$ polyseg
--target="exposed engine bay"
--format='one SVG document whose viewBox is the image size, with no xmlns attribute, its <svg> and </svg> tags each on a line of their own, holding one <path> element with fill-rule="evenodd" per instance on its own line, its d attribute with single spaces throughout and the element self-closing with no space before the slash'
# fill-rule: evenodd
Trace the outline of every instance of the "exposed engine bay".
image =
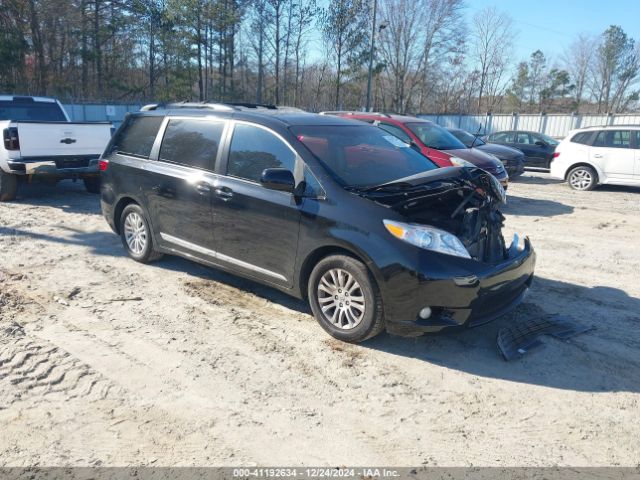
<svg viewBox="0 0 640 480">
<path fill-rule="evenodd" d="M 509 257 L 502 233 L 504 218 L 499 209 L 500 205 L 506 202 L 506 196 L 502 187 L 492 175 L 478 168 L 452 168 L 444 168 L 358 191 L 360 195 L 391 208 L 405 216 L 412 223 L 430 225 L 455 234 L 462 242 L 473 259 L 487 263 L 497 263 Z"/>
</svg>

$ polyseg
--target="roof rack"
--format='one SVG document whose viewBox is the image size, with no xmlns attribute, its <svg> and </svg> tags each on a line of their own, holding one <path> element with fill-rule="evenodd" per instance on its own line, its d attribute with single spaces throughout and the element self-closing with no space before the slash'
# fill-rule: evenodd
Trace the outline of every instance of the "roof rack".
<svg viewBox="0 0 640 480">
<path fill-rule="evenodd" d="M 243 109 L 264 109 L 269 110 L 290 109 L 293 107 L 280 107 L 269 104 L 263 104 L 240 102 L 188 102 L 184 102 L 161 104 L 149 104 L 142 107 L 140 111 L 150 111 L 160 109 L 176 109 L 180 108 L 197 109 L 211 109 L 217 111 L 239 111 Z"/>
<path fill-rule="evenodd" d="M 374 112 L 352 111 L 323 111 L 318 114 L 323 115 L 365 115 L 380 116 L 388 118 L 392 117 L 388 114 L 380 112 Z"/>
</svg>

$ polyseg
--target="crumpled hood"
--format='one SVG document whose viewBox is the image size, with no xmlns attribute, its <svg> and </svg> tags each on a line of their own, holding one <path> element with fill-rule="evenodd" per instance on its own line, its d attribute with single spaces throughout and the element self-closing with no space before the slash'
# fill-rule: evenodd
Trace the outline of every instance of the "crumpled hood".
<svg viewBox="0 0 640 480">
<path fill-rule="evenodd" d="M 473 258 L 483 261 L 496 262 L 504 258 L 506 250 L 501 233 L 504 218 L 499 210 L 500 205 L 506 201 L 504 190 L 497 179 L 491 174 L 479 168 L 445 167 L 425 172 L 367 189 L 356 191 L 359 195 L 392 209 L 401 215 L 409 222 L 434 226 L 457 235 L 463 243 Z"/>
</svg>

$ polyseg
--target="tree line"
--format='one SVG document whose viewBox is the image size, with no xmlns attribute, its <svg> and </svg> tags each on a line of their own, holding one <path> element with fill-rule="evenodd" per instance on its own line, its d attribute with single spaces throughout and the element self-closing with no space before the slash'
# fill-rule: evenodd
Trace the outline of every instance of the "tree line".
<svg viewBox="0 0 640 480">
<path fill-rule="evenodd" d="M 618 26 L 611 26 L 598 35 L 579 35 L 565 50 L 562 56 L 551 61 L 538 49 L 529 58 L 517 63 L 513 53 L 517 38 L 512 17 L 491 6 L 475 13 L 468 21 L 464 0 L 331 0 L 327 3 L 305 0 L 0 0 L 0 92 L 58 96 L 67 101 L 149 102 L 156 101 L 227 101 L 284 104 L 314 111 L 333 109 L 362 109 L 366 103 L 368 67 L 372 65 L 372 107 L 377 110 L 403 113 L 550 112 L 621 112 L 639 108 L 640 45 Z M 375 42 L 374 56 L 370 57 L 372 36 Z"/>
</svg>

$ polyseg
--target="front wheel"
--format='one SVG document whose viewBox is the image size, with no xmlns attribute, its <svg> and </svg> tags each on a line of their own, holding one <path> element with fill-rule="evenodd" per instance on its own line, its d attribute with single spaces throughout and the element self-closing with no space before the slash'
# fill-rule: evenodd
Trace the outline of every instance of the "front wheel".
<svg viewBox="0 0 640 480">
<path fill-rule="evenodd" d="M 594 189 L 597 184 L 597 175 L 594 169 L 588 166 L 579 166 L 572 169 L 567 176 L 567 182 L 572 189 L 582 191 L 588 191 Z"/>
<path fill-rule="evenodd" d="M 326 331 L 332 336 L 340 340 L 353 343 L 358 343 L 373 337 L 381 332 L 384 328 L 384 323 L 382 299 L 375 281 L 363 263 L 351 257 L 343 255 L 335 255 L 324 258 L 316 265 L 310 276 L 308 284 L 308 297 L 310 305 L 316 319 L 322 327 Z"/>
<path fill-rule="evenodd" d="M 139 262 L 144 263 L 148 263 L 160 258 L 162 254 L 155 251 L 151 234 L 150 228 L 143 210 L 138 204 L 130 204 L 123 209 L 120 221 L 120 234 L 123 245 L 130 257 Z"/>
<path fill-rule="evenodd" d="M 17 191 L 17 187 L 18 181 L 17 176 L 12 174 L 6 173 L 0 170 L 0 201 L 10 201 L 15 199 Z"/>
</svg>

